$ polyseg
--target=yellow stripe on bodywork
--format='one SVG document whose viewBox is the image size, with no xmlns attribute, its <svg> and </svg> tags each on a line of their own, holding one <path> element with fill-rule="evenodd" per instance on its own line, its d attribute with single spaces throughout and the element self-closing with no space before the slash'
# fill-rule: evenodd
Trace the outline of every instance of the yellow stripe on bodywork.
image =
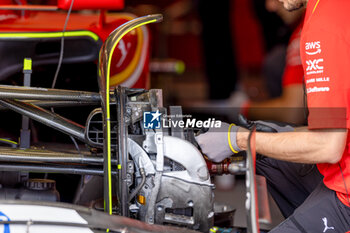
<svg viewBox="0 0 350 233">
<path fill-rule="evenodd" d="M 55 38 L 64 37 L 71 37 L 84 36 L 91 37 L 94 41 L 98 41 L 99 39 L 98 35 L 90 31 L 69 31 L 65 32 L 46 32 L 44 33 L 40 32 L 36 32 L 12 33 L 0 33 L 0 38 Z"/>
</svg>

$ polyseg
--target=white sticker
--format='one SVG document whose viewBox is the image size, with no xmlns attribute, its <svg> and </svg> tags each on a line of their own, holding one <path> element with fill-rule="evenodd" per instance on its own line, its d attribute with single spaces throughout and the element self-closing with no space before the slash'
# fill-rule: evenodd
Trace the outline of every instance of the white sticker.
<svg viewBox="0 0 350 233">
<path fill-rule="evenodd" d="M 87 224 L 87 221 L 80 216 L 75 210 L 57 207 L 42 206 L 32 205 L 0 204 L 0 220 L 5 221 L 35 221 L 61 222 L 72 223 Z M 34 233 L 67 233 L 65 232 L 74 233 L 93 233 L 89 228 L 73 227 L 54 225 L 49 226 L 41 225 L 33 225 L 29 226 L 29 232 L 27 225 L 12 225 L 2 224 L 0 227 L 0 233 L 23 233 L 27 232 Z"/>
</svg>

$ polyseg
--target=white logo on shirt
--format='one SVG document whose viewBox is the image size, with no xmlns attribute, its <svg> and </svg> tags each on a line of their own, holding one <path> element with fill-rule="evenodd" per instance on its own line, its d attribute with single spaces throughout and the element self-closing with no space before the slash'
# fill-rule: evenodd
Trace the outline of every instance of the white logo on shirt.
<svg viewBox="0 0 350 233">
<path fill-rule="evenodd" d="M 309 42 L 305 43 L 305 46 L 306 54 L 311 55 L 313 55 L 320 54 L 322 50 L 321 51 L 321 46 L 320 41 L 315 41 L 317 42 Z"/>
<path fill-rule="evenodd" d="M 323 63 L 323 58 L 320 59 L 308 60 L 307 59 L 306 63 L 308 66 L 306 70 L 307 71 L 307 75 L 312 74 L 324 73 L 323 72 L 324 67 L 319 63 Z"/>
<path fill-rule="evenodd" d="M 328 227 L 327 219 L 328 218 L 324 217 L 322 219 L 324 223 L 325 227 L 323 231 L 323 233 L 324 233 L 328 230 L 335 230 L 335 228 L 333 227 Z"/>
<path fill-rule="evenodd" d="M 311 88 L 307 88 L 307 94 L 311 93 L 322 92 L 329 92 L 330 90 L 330 88 L 328 87 L 309 87 Z"/>
<path fill-rule="evenodd" d="M 311 78 L 306 80 L 306 84 L 312 83 L 325 82 L 329 82 L 330 80 L 330 78 L 328 77 L 321 77 L 317 78 Z"/>
</svg>

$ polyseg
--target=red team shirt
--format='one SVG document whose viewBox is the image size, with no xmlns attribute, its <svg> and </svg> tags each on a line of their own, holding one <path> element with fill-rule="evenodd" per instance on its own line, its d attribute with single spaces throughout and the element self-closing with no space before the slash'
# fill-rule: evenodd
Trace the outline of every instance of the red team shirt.
<svg viewBox="0 0 350 233">
<path fill-rule="evenodd" d="M 318 5 L 316 0 L 309 0 L 308 4 L 301 37 L 300 51 L 304 72 L 309 112 L 308 125 L 309 129 L 315 129 L 350 128 L 349 112 L 350 98 L 350 29 L 349 25 L 350 7 L 350 0 L 319 0 Z M 336 164 L 318 164 L 318 169 L 324 177 L 323 183 L 330 189 L 335 191 L 338 197 L 344 204 L 349 206 L 347 199 L 347 193 L 350 187 L 350 158 L 349 135 L 348 133 L 347 143 L 340 162 Z M 341 171 L 346 179 L 343 179 Z"/>
</svg>

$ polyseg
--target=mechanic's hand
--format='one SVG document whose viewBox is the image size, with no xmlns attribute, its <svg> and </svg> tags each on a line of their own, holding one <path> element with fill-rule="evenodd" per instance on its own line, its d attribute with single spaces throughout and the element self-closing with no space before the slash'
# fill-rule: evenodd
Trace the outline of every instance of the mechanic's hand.
<svg viewBox="0 0 350 233">
<path fill-rule="evenodd" d="M 227 158 L 234 154 L 230 147 L 228 139 L 228 132 L 230 125 L 224 122 L 223 121 L 220 128 L 210 128 L 208 132 L 195 137 L 195 138 L 203 153 L 211 160 L 215 162 L 220 162 L 226 158 Z M 242 150 L 238 147 L 236 138 L 239 127 L 232 125 L 230 129 L 230 139 L 232 148 L 237 153 Z"/>
<path fill-rule="evenodd" d="M 288 124 L 277 122 L 257 121 L 251 121 L 246 119 L 243 115 L 239 115 L 238 118 L 238 125 L 248 129 L 250 129 L 254 126 L 252 125 L 256 125 L 256 131 L 261 132 L 293 132 L 294 130 L 294 128 Z"/>
</svg>

